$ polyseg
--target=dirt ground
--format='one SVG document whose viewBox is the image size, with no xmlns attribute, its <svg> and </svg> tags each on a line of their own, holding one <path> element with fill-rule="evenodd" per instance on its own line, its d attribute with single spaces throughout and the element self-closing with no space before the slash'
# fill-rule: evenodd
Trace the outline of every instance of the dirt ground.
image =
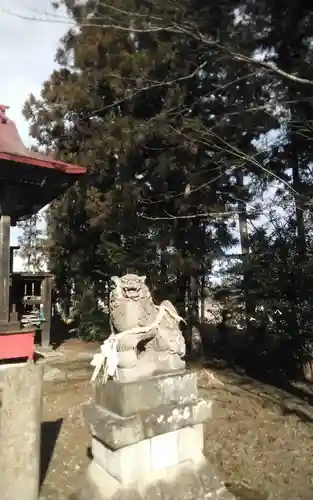
<svg viewBox="0 0 313 500">
<path fill-rule="evenodd" d="M 225 384 L 213 387 L 209 382 L 206 369 L 199 367 L 192 367 L 199 373 L 199 384 L 201 395 L 215 400 L 213 419 L 206 423 L 205 455 L 219 470 L 228 487 L 242 500 L 313 500 L 313 406 L 313 388 L 303 384 L 292 385 L 294 395 L 271 386 L 262 384 L 244 375 L 240 375 L 228 369 L 215 371 L 219 379 Z M 78 362 L 57 363 L 69 374 L 68 379 L 63 382 L 53 381 L 45 382 L 43 413 L 42 456 L 42 483 L 40 500 L 68 500 L 78 487 L 89 460 L 88 455 L 90 437 L 84 426 L 81 413 L 81 404 L 90 400 L 92 391 L 89 382 L 91 368 L 86 360 Z M 80 379 L 75 381 L 75 370 Z"/>
</svg>

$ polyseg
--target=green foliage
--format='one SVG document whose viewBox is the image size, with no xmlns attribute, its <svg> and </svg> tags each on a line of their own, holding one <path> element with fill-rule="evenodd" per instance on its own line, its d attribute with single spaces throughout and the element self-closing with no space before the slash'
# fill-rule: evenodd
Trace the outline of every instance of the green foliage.
<svg viewBox="0 0 313 500">
<path fill-rule="evenodd" d="M 164 1 L 138 3 L 134 0 L 88 1 L 63 0 L 73 25 L 61 42 L 56 57 L 59 66 L 43 86 L 40 99 L 30 96 L 23 110 L 39 146 L 55 152 L 58 157 L 87 167 L 87 175 L 51 206 L 49 212 L 49 255 L 60 297 L 74 289 L 82 308 L 80 314 L 81 335 L 95 335 L 94 326 L 98 312 L 96 298 L 104 296 L 109 276 L 131 271 L 146 274 L 157 300 L 168 297 L 174 300 L 184 315 L 188 304 L 189 319 L 196 324 L 202 284 L 208 281 L 214 260 L 223 256 L 238 241 L 233 231 L 234 217 L 238 213 L 242 263 L 231 270 L 228 285 L 238 287 L 248 315 L 255 315 L 257 305 L 262 305 L 274 320 L 266 326 L 266 335 L 289 339 L 293 354 L 302 351 L 311 330 L 313 307 L 310 301 L 312 276 L 312 219 L 310 214 L 312 194 L 312 84 L 303 80 L 313 80 L 312 46 L 313 13 L 304 2 L 251 1 L 215 3 L 191 0 L 184 0 L 178 4 Z M 265 206 L 264 195 L 270 186 L 276 200 L 269 211 Z M 268 132 L 279 131 L 283 139 L 260 145 Z M 91 287 L 95 294 L 92 304 L 85 305 L 84 291 Z M 286 212 L 286 226 L 272 214 L 282 209 Z M 253 56 L 263 51 L 266 57 L 262 63 L 256 62 Z M 278 309 L 282 318 L 275 316 Z"/>
<path fill-rule="evenodd" d="M 77 305 L 77 308 L 75 312 L 75 322 L 77 326 L 76 331 L 77 335 L 84 340 L 89 341 L 103 341 L 110 335 L 110 328 L 108 316 L 99 305 L 97 299 L 92 291 L 87 289 L 84 294 L 81 300 Z"/>
<path fill-rule="evenodd" d="M 53 204 L 50 210 L 50 265 L 56 274 L 58 287 L 70 287 L 82 277 L 90 278 L 98 289 L 100 277 L 124 272 L 131 269 L 148 275 L 151 283 L 165 280 L 169 276 L 178 276 L 185 283 L 191 274 L 198 276 L 211 266 L 212 256 L 234 241 L 227 227 L 224 216 L 207 221 L 206 212 L 223 213 L 233 187 L 220 144 L 216 146 L 212 156 L 195 142 L 204 121 L 205 108 L 196 109 L 203 78 L 196 70 L 203 60 L 188 48 L 188 39 L 177 40 L 174 34 L 163 32 L 134 32 L 132 37 L 128 30 L 109 30 L 97 24 L 98 14 L 91 2 L 83 6 L 84 14 L 88 13 L 88 25 L 78 15 L 78 8 L 72 3 L 67 2 L 69 14 L 76 21 L 77 29 L 69 31 L 62 41 L 56 58 L 61 68 L 55 71 L 44 85 L 40 101 L 31 96 L 25 106 L 24 114 L 30 120 L 32 133 L 41 147 L 53 148 L 61 158 L 81 164 L 88 168 L 88 175 L 62 198 Z M 137 10 L 135 2 L 129 2 L 128 9 Z M 161 83 L 173 80 L 173 85 Z M 113 8 L 121 8 L 117 1 Z M 188 109 L 194 108 L 190 117 Z M 140 11 L 148 12 L 144 6 Z"/>
</svg>

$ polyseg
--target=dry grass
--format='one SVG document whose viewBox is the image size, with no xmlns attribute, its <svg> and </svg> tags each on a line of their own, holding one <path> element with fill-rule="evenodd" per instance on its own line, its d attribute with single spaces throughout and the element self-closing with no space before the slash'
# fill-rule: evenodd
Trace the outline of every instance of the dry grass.
<svg viewBox="0 0 313 500">
<path fill-rule="evenodd" d="M 258 498 L 268 498 L 280 500 L 308 500 L 313 498 L 313 413 L 310 421 L 308 405 L 302 401 L 281 390 L 229 372 L 223 376 L 218 375 L 224 381 L 224 386 L 208 387 L 202 370 L 199 381 L 205 395 L 211 397 L 216 401 L 214 417 L 206 426 L 205 452 L 222 472 L 226 482 L 233 486 L 234 491 L 243 485 L 259 493 Z M 251 500 L 258 497 L 246 493 L 242 495 L 247 500 Z M 301 420 L 295 412 L 303 415 Z"/>
</svg>

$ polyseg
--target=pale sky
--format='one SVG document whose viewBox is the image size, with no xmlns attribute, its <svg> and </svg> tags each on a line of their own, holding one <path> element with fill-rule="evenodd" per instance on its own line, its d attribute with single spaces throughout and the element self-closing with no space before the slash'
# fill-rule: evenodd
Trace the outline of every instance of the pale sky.
<svg viewBox="0 0 313 500">
<path fill-rule="evenodd" d="M 26 20 L 10 14 L 15 13 L 32 18 L 44 18 L 46 13 L 53 12 L 50 0 L 0 0 L 0 65 L 1 69 L 0 90 L 0 104 L 4 104 L 10 107 L 7 113 L 10 119 L 14 120 L 25 144 L 29 146 L 28 126 L 21 113 L 23 105 L 31 92 L 38 97 L 44 81 L 49 77 L 55 66 L 54 59 L 59 40 L 67 30 L 66 24 Z M 15 228 L 11 230 L 11 244 L 15 244 L 18 232 Z"/>
</svg>

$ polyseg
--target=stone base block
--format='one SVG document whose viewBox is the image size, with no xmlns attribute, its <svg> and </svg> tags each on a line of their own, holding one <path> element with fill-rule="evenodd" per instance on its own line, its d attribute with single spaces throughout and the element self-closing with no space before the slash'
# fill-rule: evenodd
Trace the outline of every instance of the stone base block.
<svg viewBox="0 0 313 500">
<path fill-rule="evenodd" d="M 90 433 L 109 448 L 116 450 L 139 442 L 157 436 L 181 429 L 185 427 L 203 423 L 212 416 L 212 409 L 213 401 L 201 399 L 194 403 L 179 405 L 174 404 L 162 405 L 153 410 L 141 412 L 129 417 L 123 418 L 96 405 L 92 404 L 88 404 L 83 407 L 83 413 L 85 421 L 89 428 Z"/>
<path fill-rule="evenodd" d="M 110 449 L 95 438 L 92 439 L 92 453 L 94 462 L 113 477 L 123 484 L 128 484 L 160 469 L 177 465 L 187 461 L 197 464 L 204 461 L 204 457 L 202 453 L 203 445 L 203 424 L 198 424 L 147 439 L 140 442 L 114 451 Z"/>
<path fill-rule="evenodd" d="M 120 483 L 106 472 L 98 465 L 93 461 L 88 469 L 83 487 L 75 497 L 75 500 L 192 500 L 201 500 L 205 499 L 216 500 L 235 500 L 234 496 L 228 492 L 225 486 L 215 473 L 207 462 L 202 462 L 201 464 L 185 463 L 160 469 L 147 475 L 139 480 L 131 482 L 126 486 Z"/>
<path fill-rule="evenodd" d="M 198 397 L 197 382 L 197 374 L 186 371 L 162 376 L 154 376 L 150 378 L 133 382 L 123 383 L 111 380 L 104 384 L 99 381 L 95 382 L 95 403 L 100 406 L 114 413 L 123 417 L 127 417 L 137 413 L 153 409 L 161 405 L 174 404 L 178 405 L 195 403 Z"/>
</svg>

